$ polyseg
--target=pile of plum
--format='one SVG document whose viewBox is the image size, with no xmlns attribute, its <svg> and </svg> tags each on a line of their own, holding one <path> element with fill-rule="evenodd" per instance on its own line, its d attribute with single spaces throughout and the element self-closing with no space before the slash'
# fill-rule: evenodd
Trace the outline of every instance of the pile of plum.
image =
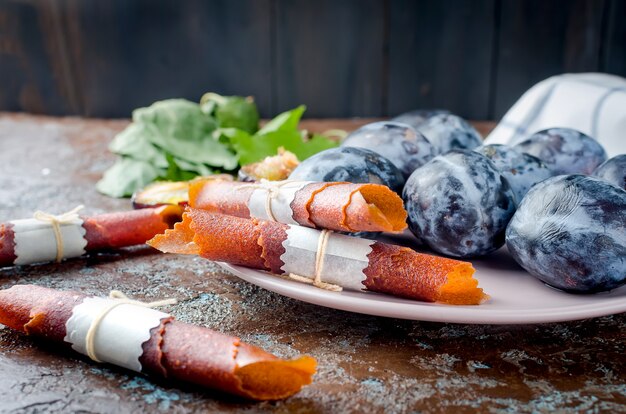
<svg viewBox="0 0 626 414">
<path fill-rule="evenodd" d="M 594 292 L 612 289 L 626 282 L 626 153 L 609 159 L 599 142 L 581 132 L 565 128 L 553 128 L 537 132 L 515 146 L 497 145 L 482 145 L 482 138 L 474 128 L 461 118 L 443 110 L 410 111 L 387 122 L 378 122 L 366 125 L 347 136 L 340 147 L 321 152 L 301 163 L 291 174 L 290 179 L 325 181 L 371 182 L 385 184 L 403 196 L 409 219 L 409 228 L 419 241 L 434 251 L 453 257 L 466 258 L 487 255 L 506 244 L 511 255 L 527 271 L 549 285 L 571 292 Z"/>
</svg>

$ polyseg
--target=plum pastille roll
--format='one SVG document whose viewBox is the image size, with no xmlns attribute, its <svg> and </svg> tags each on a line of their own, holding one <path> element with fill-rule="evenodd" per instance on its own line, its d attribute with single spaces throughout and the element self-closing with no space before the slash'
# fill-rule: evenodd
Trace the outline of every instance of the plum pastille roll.
<svg viewBox="0 0 626 414">
<path fill-rule="evenodd" d="M 173 226 L 173 224 L 181 219 L 182 207 L 170 205 L 161 207 L 104 214 L 88 217 L 78 216 L 78 208 L 58 216 L 37 212 L 34 218 L 0 223 L 0 266 L 20 265 L 51 261 L 80 256 L 89 251 L 104 249 L 112 249 L 142 244 L 154 236 Z"/>
<path fill-rule="evenodd" d="M 400 232 L 406 228 L 407 213 L 404 209 L 402 199 L 386 186 L 377 184 L 358 184 L 341 182 L 265 181 L 257 183 L 246 183 L 221 180 L 191 182 L 189 193 L 189 203 L 190 207 L 246 218 L 255 218 L 330 230 L 348 232 Z"/>
<path fill-rule="evenodd" d="M 119 294 L 117 299 L 88 297 L 80 293 L 63 291 L 30 285 L 16 285 L 9 289 L 0 290 L 0 323 L 19 331 L 47 341 L 63 343 L 99 362 L 107 362 L 156 377 L 192 383 L 205 387 L 256 400 L 271 400 L 285 398 L 298 392 L 302 386 L 309 384 L 316 368 L 316 361 L 307 355 L 294 360 L 283 360 L 257 347 L 241 342 L 239 338 L 229 336 L 205 328 L 176 321 L 171 315 L 150 308 L 161 304 L 156 303 L 148 304 L 130 300 Z"/>
<path fill-rule="evenodd" d="M 322 287 L 362 289 L 423 301 L 463 305 L 479 304 L 488 298 L 478 286 L 471 263 L 419 253 L 409 248 L 304 227 L 254 219 L 245 219 L 190 208 L 182 215 L 184 220 L 147 243 L 164 252 L 200 255 L 208 259 L 264 270 L 281 275 L 289 275 L 298 280 L 312 283 Z"/>
</svg>

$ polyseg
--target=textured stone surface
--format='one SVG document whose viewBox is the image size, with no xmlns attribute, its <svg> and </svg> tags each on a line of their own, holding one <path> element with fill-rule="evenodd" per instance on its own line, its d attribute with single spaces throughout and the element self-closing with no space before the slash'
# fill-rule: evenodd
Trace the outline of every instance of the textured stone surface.
<svg viewBox="0 0 626 414">
<path fill-rule="evenodd" d="M 117 252 L 107 252 L 58 264 L 0 269 L 0 287 L 5 288 L 21 282 L 104 295 L 115 288 L 141 299 L 177 297 L 182 303 L 169 309 L 177 318 L 238 336 L 275 354 L 287 357 L 307 352 L 321 363 L 313 384 L 291 398 L 280 402 L 252 403 L 178 384 L 156 383 L 144 377 L 110 366 L 91 363 L 86 358 L 45 345 L 0 326 L 0 412 L 30 413 L 41 412 L 88 412 L 109 413 L 132 412 L 417 412 L 622 412 L 626 409 L 625 314 L 576 322 L 528 326 L 476 326 L 406 321 L 358 315 L 315 306 L 279 296 L 242 281 L 203 259 L 159 254 L 147 248 L 139 247 Z M 5 114 L 0 117 L 0 220 L 29 216 L 36 208 L 58 213 L 84 203 L 88 214 L 131 208 L 128 200 L 109 199 L 95 192 L 93 185 L 114 158 L 105 151 L 108 142 L 127 122 L 47 118 Z M 326 129 L 336 123 L 309 123 L 309 129 Z M 341 122 L 342 128 L 355 128 L 363 122 Z"/>
</svg>

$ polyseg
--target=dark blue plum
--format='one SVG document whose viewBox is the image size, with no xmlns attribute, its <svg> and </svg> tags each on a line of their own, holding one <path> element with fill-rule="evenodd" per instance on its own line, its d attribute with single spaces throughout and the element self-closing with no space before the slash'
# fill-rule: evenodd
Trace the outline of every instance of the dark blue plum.
<svg viewBox="0 0 626 414">
<path fill-rule="evenodd" d="M 407 181 L 403 193 L 403 197 L 408 214 L 409 226 L 418 239 L 437 252 L 456 257 L 471 257 L 484 255 L 497 249 L 504 244 L 504 232 L 508 222 L 515 211 L 514 195 L 506 179 L 502 177 L 491 161 L 481 154 L 467 150 L 453 150 L 444 155 L 438 156 L 414 172 Z"/>
<path fill-rule="evenodd" d="M 409 125 L 395 122 L 375 122 L 362 127 L 348 135 L 341 145 L 348 147 L 356 147 L 369 149 L 389 159 L 403 174 L 406 180 L 416 168 L 424 164 L 435 156 L 435 149 L 424 136 Z"/>
<path fill-rule="evenodd" d="M 583 173 L 589 175 L 603 162 L 607 159 L 607 154 L 601 145 L 592 138 L 581 132 L 568 128 L 552 128 L 537 132 L 514 147 L 519 150 L 539 158 L 552 170 L 554 175 Z"/>
<path fill-rule="evenodd" d="M 534 186 L 525 197 L 511 221 L 506 232 L 507 247 L 515 260 L 531 274 L 551 286 L 568 291 L 584 293 L 610 290 L 626 282 L 626 192 L 598 178 L 577 174 L 553 177 Z"/>
<path fill-rule="evenodd" d="M 425 136 L 438 151 L 438 154 L 444 154 L 452 149 L 472 149 L 482 145 L 482 139 L 479 133 L 468 123 L 460 117 L 450 114 L 438 114 L 431 117 L 415 128 Z"/>
<path fill-rule="evenodd" d="M 305 160 L 290 174 L 289 179 L 294 180 L 319 181 L 328 182 L 343 181 L 357 183 L 372 183 L 385 185 L 397 192 L 401 192 L 405 181 L 401 172 L 390 160 L 372 151 L 362 148 L 340 147 L 330 149 L 320 152 Z"/>
<path fill-rule="evenodd" d="M 427 109 L 423 110 L 415 110 L 403 113 L 395 117 L 390 121 L 404 123 L 409 125 L 416 129 L 427 120 L 433 116 L 437 115 L 446 114 L 450 114 L 450 112 L 446 110 L 440 109 Z"/>
<path fill-rule="evenodd" d="M 609 159 L 599 166 L 593 173 L 594 176 L 601 178 L 610 183 L 626 190 L 626 154 L 621 154 Z"/>
<path fill-rule="evenodd" d="M 498 170 L 508 181 L 514 193 L 518 205 L 530 188 L 535 184 L 549 178 L 553 175 L 551 170 L 538 158 L 522 152 L 510 146 L 498 144 L 491 144 L 475 148 L 474 151 L 478 152 L 489 158 Z"/>
</svg>

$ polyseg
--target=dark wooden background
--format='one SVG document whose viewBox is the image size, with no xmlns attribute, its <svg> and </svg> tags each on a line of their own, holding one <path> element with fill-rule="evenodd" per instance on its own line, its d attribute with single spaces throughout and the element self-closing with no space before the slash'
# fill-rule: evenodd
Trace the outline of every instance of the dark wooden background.
<svg viewBox="0 0 626 414">
<path fill-rule="evenodd" d="M 196 101 L 204 91 L 255 96 L 264 117 L 303 103 L 308 106 L 308 117 L 387 116 L 418 107 L 445 107 L 469 119 L 498 119 L 525 90 L 545 77 L 564 72 L 602 71 L 626 76 L 626 0 L 200 0 L 0 0 L 0 110 L 107 117 L 128 117 L 133 109 L 163 98 L 185 97 Z"/>
</svg>

